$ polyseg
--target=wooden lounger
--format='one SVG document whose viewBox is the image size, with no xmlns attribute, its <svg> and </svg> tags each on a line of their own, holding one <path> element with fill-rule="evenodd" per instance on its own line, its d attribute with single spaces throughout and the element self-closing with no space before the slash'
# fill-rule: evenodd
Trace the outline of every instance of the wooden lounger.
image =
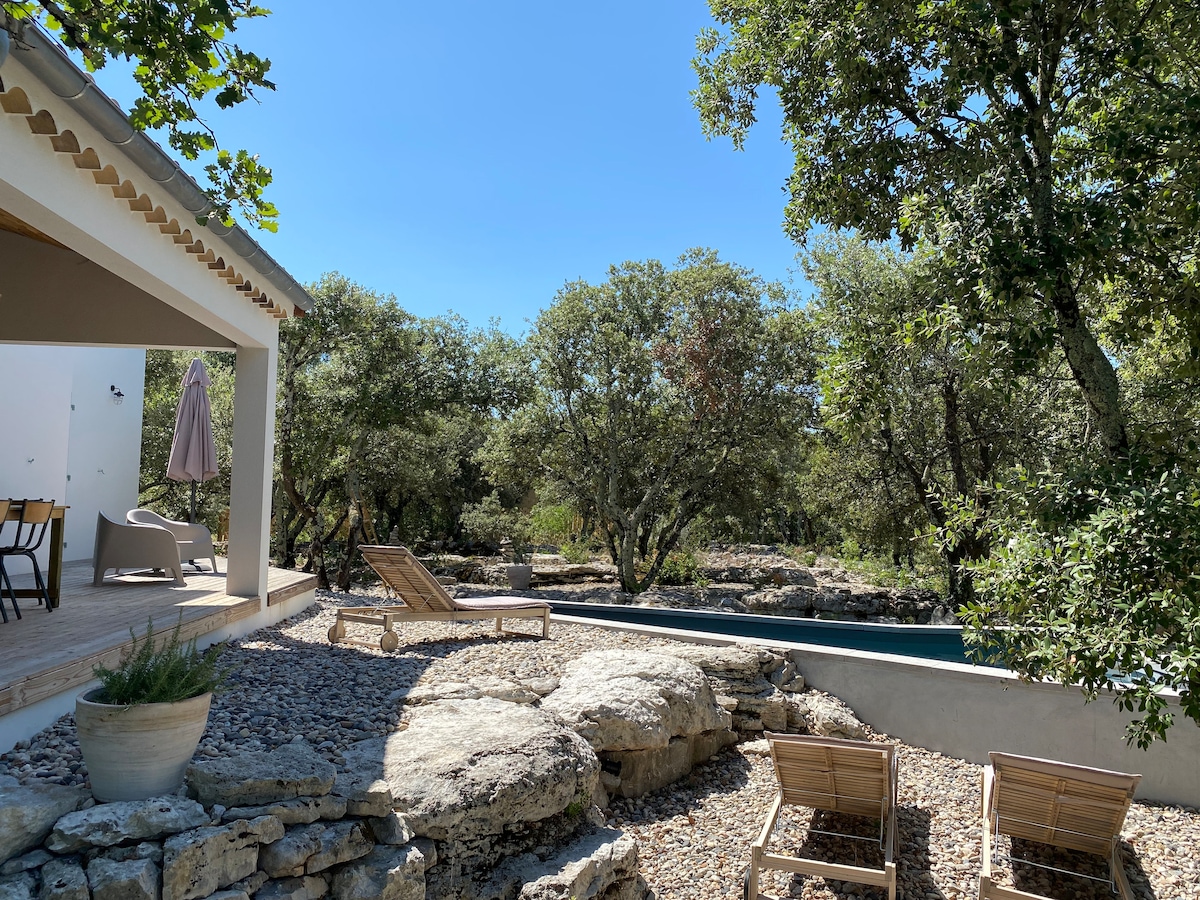
<svg viewBox="0 0 1200 900">
<path fill-rule="evenodd" d="M 1097 854 L 1108 859 L 1110 870 L 1110 887 L 1125 900 L 1132 897 L 1119 854 L 1120 833 L 1140 776 L 1034 758 L 994 752 L 989 754 L 991 763 L 983 771 L 983 870 L 979 886 L 979 900 L 1048 900 L 1039 895 L 992 883 L 992 866 L 1013 858 L 999 856 L 996 841 L 1001 834 L 1062 848 Z M 1036 865 L 1023 859 L 1015 862 Z"/>
<path fill-rule="evenodd" d="M 393 650 L 400 644 L 394 626 L 406 622 L 495 620 L 496 632 L 503 632 L 502 621 L 506 618 L 542 618 L 542 638 L 549 638 L 550 605 L 542 601 L 508 597 L 489 597 L 458 600 L 452 597 L 430 572 L 403 546 L 365 545 L 361 548 L 364 558 L 381 578 L 388 592 L 399 600 L 400 604 L 365 607 L 347 607 L 338 611 L 337 620 L 327 634 L 332 643 L 346 642 L 370 646 L 375 645 L 346 638 L 346 622 L 356 622 L 380 626 L 384 629 L 377 645 L 385 651 Z"/>
<path fill-rule="evenodd" d="M 890 900 L 896 899 L 897 877 L 895 861 L 897 776 L 896 744 L 874 743 L 804 735 L 768 733 L 764 735 L 769 743 L 780 789 L 758 839 L 751 846 L 751 861 L 745 884 L 745 900 L 768 900 L 768 895 L 759 892 L 759 869 L 770 869 L 885 887 Z M 841 864 L 768 852 L 768 844 L 784 804 L 878 819 L 880 824 L 879 844 L 884 854 L 884 867 L 880 869 Z"/>
</svg>

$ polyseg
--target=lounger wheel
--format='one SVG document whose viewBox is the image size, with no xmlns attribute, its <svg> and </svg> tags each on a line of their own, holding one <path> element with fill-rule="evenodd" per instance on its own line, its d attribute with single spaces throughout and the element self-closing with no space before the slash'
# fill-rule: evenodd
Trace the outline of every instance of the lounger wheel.
<svg viewBox="0 0 1200 900">
<path fill-rule="evenodd" d="M 749 868 L 747 868 L 743 880 L 743 896 L 744 900 L 757 900 L 751 894 L 750 879 L 751 881 L 751 872 Z"/>
<path fill-rule="evenodd" d="M 338 621 L 328 629 L 328 638 L 330 642 L 335 644 L 345 637 L 345 626 L 344 622 Z"/>
<path fill-rule="evenodd" d="M 380 639 L 380 647 L 385 652 L 394 650 L 398 647 L 399 641 L 395 631 L 384 631 Z"/>
</svg>

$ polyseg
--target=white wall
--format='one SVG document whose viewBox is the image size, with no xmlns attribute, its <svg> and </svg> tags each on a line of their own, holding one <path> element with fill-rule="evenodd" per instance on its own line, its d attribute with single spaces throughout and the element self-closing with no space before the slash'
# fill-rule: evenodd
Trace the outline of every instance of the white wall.
<svg viewBox="0 0 1200 900">
<path fill-rule="evenodd" d="M 0 345 L 0 497 L 51 499 L 70 506 L 66 516 L 64 560 L 86 560 L 92 557 L 97 510 L 122 515 L 137 502 L 145 354 L 143 350 Z M 5 564 L 12 575 L 30 571 L 22 559 Z M 126 395 L 120 405 L 115 404 L 109 387 L 115 384 Z M 39 560 L 45 568 L 47 552 L 44 547 Z"/>
</svg>

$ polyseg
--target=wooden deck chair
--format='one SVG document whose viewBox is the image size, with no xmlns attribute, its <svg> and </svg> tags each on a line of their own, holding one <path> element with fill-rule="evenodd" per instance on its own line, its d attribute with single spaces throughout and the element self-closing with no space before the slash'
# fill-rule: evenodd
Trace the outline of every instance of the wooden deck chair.
<svg viewBox="0 0 1200 900">
<path fill-rule="evenodd" d="M 772 869 L 888 888 L 888 900 L 896 899 L 897 876 L 894 858 L 896 845 L 897 745 L 803 735 L 764 734 L 769 743 L 780 789 L 758 839 L 751 845 L 751 862 L 745 885 L 745 900 L 771 900 L 770 895 L 759 892 L 759 869 Z M 840 864 L 768 852 L 768 845 L 784 805 L 792 805 L 878 819 L 880 824 L 878 842 L 884 856 L 884 867 L 879 869 Z M 876 840 L 849 835 L 838 835 L 859 840 Z"/>
<path fill-rule="evenodd" d="M 979 891 L 980 900 L 1048 900 L 1038 895 L 992 883 L 992 867 L 1003 861 L 1036 866 L 1042 864 L 1000 855 L 997 845 L 1000 834 L 1063 848 L 1097 854 L 1108 859 L 1110 870 L 1109 887 L 1125 900 L 1132 898 L 1119 854 L 1120 832 L 1141 776 L 992 751 L 982 776 L 983 808 L 983 855 Z M 1093 876 L 1064 869 L 1053 870 L 1091 880 Z"/>
<path fill-rule="evenodd" d="M 337 620 L 327 633 L 331 643 L 343 642 L 371 646 L 375 644 L 346 638 L 346 622 L 356 622 L 380 626 L 384 629 L 377 646 L 386 651 L 394 650 L 400 643 L 393 627 L 398 623 L 433 621 L 468 621 L 494 618 L 497 634 L 503 631 L 503 618 L 542 618 L 542 638 L 549 637 L 550 605 L 542 601 L 508 597 L 484 597 L 458 600 L 452 597 L 438 581 L 407 548 L 400 546 L 365 545 L 361 547 L 364 558 L 381 578 L 388 592 L 401 602 L 397 605 L 343 608 L 337 612 Z"/>
</svg>

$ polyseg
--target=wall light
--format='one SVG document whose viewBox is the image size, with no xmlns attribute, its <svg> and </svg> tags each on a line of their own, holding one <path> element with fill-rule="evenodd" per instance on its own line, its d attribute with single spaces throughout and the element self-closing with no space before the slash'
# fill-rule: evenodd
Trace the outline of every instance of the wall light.
<svg viewBox="0 0 1200 900">
<path fill-rule="evenodd" d="M 110 385 L 110 391 L 112 394 L 113 404 L 119 405 L 123 402 L 124 394 L 121 390 L 114 385 Z"/>
</svg>

